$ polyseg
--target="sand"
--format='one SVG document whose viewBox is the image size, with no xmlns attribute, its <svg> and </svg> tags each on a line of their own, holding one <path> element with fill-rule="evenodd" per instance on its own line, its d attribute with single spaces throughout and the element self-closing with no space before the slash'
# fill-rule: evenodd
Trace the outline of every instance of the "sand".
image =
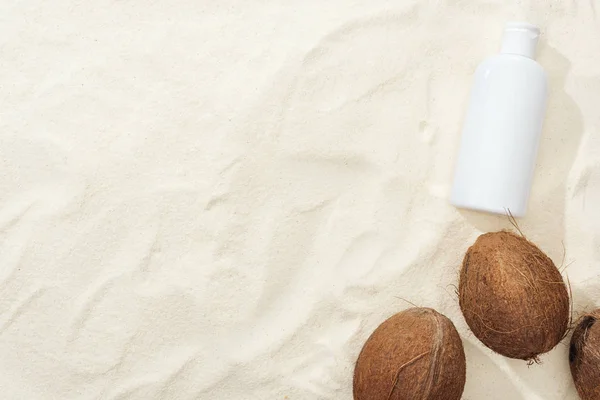
<svg viewBox="0 0 600 400">
<path fill-rule="evenodd" d="M 544 33 L 539 60 L 549 73 L 551 94 L 529 215 L 520 221 L 523 231 L 567 271 L 573 289 L 576 314 L 600 306 L 600 134 L 600 33 L 594 1 L 386 1 L 100 1 L 89 2 L 32 0 L 27 2 L 3 1 L 0 9 L 0 387 L 4 399 L 63 399 L 350 400 L 353 365 L 364 341 L 381 321 L 413 303 L 438 309 L 454 321 L 464 341 L 469 365 L 464 399 L 577 399 L 568 370 L 566 343 L 560 345 L 535 366 L 493 355 L 469 332 L 460 312 L 454 290 L 463 253 L 481 232 L 511 227 L 506 218 L 455 210 L 447 201 L 472 74 L 481 60 L 497 51 L 504 22 L 516 19 L 538 24 Z"/>
</svg>

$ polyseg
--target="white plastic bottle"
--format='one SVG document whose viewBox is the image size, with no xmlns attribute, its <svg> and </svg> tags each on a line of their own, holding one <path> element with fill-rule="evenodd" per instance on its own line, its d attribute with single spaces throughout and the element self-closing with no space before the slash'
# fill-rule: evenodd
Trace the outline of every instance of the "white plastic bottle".
<svg viewBox="0 0 600 400">
<path fill-rule="evenodd" d="M 505 30 L 500 54 L 492 57 L 483 62 L 476 71 L 469 105 L 462 133 L 462 139 L 450 202 L 457 207 L 502 214 L 510 212 L 516 217 L 525 215 L 532 182 L 537 151 L 545 113 L 547 93 L 547 79 L 544 70 L 534 59 L 540 32 L 537 27 L 524 23 L 508 23 Z"/>
</svg>

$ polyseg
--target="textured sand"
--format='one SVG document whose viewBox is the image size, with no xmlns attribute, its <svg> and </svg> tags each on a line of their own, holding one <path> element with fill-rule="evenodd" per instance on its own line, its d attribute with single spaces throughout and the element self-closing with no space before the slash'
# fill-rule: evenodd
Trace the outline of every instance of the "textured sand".
<svg viewBox="0 0 600 400">
<path fill-rule="evenodd" d="M 449 186 L 472 74 L 480 60 L 497 51 L 504 22 L 519 18 L 538 24 L 544 33 L 539 59 L 550 75 L 551 94 L 530 212 L 521 222 L 523 230 L 559 264 L 567 265 L 578 313 L 600 304 L 600 33 L 594 1 L 415 0 L 255 1 L 5 1 L 0 4 L 0 387 L 2 399 L 55 399 L 350 400 L 353 364 L 366 338 L 382 320 L 412 303 L 435 308 L 454 320 L 463 338 L 469 363 L 465 399 L 555 400 L 576 398 L 568 369 L 566 345 L 561 344 L 537 366 L 500 358 L 481 346 L 465 326 L 453 288 L 463 253 L 480 232 L 510 227 L 505 218 L 458 211 L 448 205 Z"/>
</svg>

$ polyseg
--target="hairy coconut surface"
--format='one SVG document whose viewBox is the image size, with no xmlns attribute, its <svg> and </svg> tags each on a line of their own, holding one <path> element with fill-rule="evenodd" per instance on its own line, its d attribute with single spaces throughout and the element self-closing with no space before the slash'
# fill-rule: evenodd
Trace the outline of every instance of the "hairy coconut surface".
<svg viewBox="0 0 600 400">
<path fill-rule="evenodd" d="M 596 400 L 600 399 L 600 323 L 597 323 L 600 318 L 600 309 L 598 309 L 580 318 L 573 333 L 570 344 L 569 358 L 571 371 L 578 393 L 583 400 Z"/>
<path fill-rule="evenodd" d="M 460 274 L 459 291 L 460 306 L 467 323 L 477 338 L 491 349 L 507 357 L 537 362 L 537 356 L 550 350 L 558 344 L 565 336 L 570 318 L 570 306 L 568 290 L 559 271 L 551 260 L 535 245 L 523 237 L 509 232 L 503 231 L 481 235 L 466 253 Z"/>
<path fill-rule="evenodd" d="M 374 331 L 365 344 L 359 356 L 355 367 L 353 392 L 355 400 L 459 400 L 464 389 L 466 374 L 465 354 L 461 340 L 452 322 L 446 317 L 432 309 L 426 308 L 412 308 L 395 315 L 384 322 Z"/>
</svg>

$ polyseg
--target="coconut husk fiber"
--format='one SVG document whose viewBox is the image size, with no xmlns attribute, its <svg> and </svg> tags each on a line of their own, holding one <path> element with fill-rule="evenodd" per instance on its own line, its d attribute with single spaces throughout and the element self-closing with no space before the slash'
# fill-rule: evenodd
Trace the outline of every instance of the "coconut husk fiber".
<svg viewBox="0 0 600 400">
<path fill-rule="evenodd" d="M 527 360 L 531 362 L 538 361 L 538 355 L 547 352 L 556 346 L 565 336 L 570 318 L 570 303 L 567 288 L 559 271 L 550 258 L 543 253 L 537 246 L 523 237 L 509 232 L 503 231 L 481 235 L 468 250 L 464 258 L 460 275 L 459 290 L 459 303 L 465 319 L 475 336 L 488 347 L 498 353 L 511 358 Z"/>
<path fill-rule="evenodd" d="M 600 323 L 597 323 L 600 318 L 600 308 L 580 318 L 573 332 L 570 344 L 569 358 L 571 373 L 576 387 L 580 397 L 584 400 L 596 400 L 600 399 Z"/>
<path fill-rule="evenodd" d="M 451 321 L 441 314 L 430 308 L 412 308 L 395 315 L 384 322 L 374 331 L 365 344 L 359 356 L 355 367 L 353 391 L 355 400 L 459 400 L 464 389 L 466 374 L 466 364 L 463 346 L 459 335 Z"/>
</svg>

